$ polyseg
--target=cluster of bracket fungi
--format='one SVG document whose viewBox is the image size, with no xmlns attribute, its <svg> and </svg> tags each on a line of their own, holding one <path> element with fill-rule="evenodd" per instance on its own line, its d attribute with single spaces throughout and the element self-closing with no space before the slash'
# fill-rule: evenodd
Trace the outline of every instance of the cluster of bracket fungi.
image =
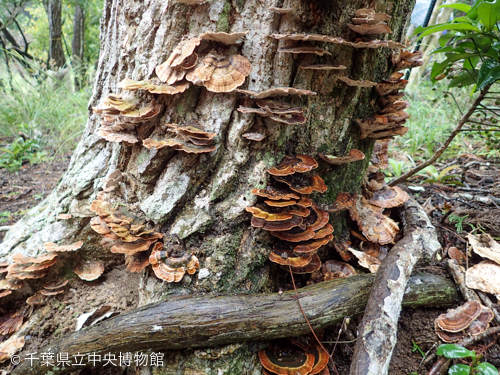
<svg viewBox="0 0 500 375">
<path fill-rule="evenodd" d="M 321 266 L 321 261 L 316 253 L 321 246 L 325 245 L 333 239 L 333 228 L 329 223 L 329 213 L 322 210 L 307 196 L 314 192 L 323 193 L 328 189 L 320 176 L 307 173 L 319 165 L 312 157 L 305 155 L 298 155 L 294 157 L 288 156 L 277 166 L 267 170 L 279 186 L 269 186 L 264 189 L 253 189 L 252 193 L 263 198 L 263 202 L 245 209 L 253 215 L 251 222 L 252 226 L 268 231 L 273 236 L 280 240 L 274 246 L 269 258 L 273 262 L 289 267 L 295 273 L 311 273 L 318 270 Z"/>
<path fill-rule="evenodd" d="M 113 253 L 125 254 L 125 263 L 129 272 L 140 272 L 151 264 L 154 272 L 157 277 L 168 282 L 179 282 L 186 272 L 192 275 L 199 267 L 198 259 L 194 255 L 186 253 L 181 244 L 162 243 L 163 235 L 151 229 L 147 229 L 144 221 L 125 207 L 111 203 L 121 180 L 123 177 L 121 171 L 115 171 L 109 176 L 103 189 L 92 203 L 90 207 L 98 216 L 92 218 L 90 224 L 93 230 L 103 236 L 102 245 Z"/>
</svg>

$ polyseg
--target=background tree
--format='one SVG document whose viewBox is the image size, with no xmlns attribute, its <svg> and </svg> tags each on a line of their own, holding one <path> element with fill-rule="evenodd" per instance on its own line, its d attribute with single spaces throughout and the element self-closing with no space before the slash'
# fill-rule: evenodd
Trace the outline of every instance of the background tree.
<svg viewBox="0 0 500 375">
<path fill-rule="evenodd" d="M 47 15 L 49 28 L 49 42 L 48 59 L 50 64 L 55 68 L 63 67 L 66 61 L 63 45 L 62 36 L 62 0 L 44 0 L 43 3 Z"/>
<path fill-rule="evenodd" d="M 89 220 L 96 214 L 88 209 L 107 177 L 118 169 L 124 178 L 120 186 L 122 197 L 119 203 L 141 212 L 150 227 L 164 234 L 166 243 L 175 236 L 181 239 L 188 252 L 194 252 L 208 273 L 205 278 L 185 277 L 181 283 L 167 284 L 155 278 L 149 269 L 140 276 L 141 305 L 162 299 L 168 295 L 202 293 L 259 293 L 272 290 L 290 276 L 267 262 L 272 238 L 264 231 L 252 229 L 246 208 L 256 201 L 250 190 L 267 186 L 268 177 L 265 170 L 281 161 L 286 154 L 306 154 L 315 157 L 318 153 L 343 155 L 354 147 L 370 154 L 374 140 L 360 139 L 358 127 L 353 120 L 373 115 L 376 111 L 376 93 L 371 89 L 347 86 L 337 78 L 339 74 L 379 82 L 393 72 L 390 49 L 360 49 L 334 44 L 321 44 L 331 55 L 319 57 L 311 54 L 295 55 L 277 52 L 278 46 L 289 44 L 272 39 L 270 34 L 295 32 L 341 36 L 350 41 L 357 36 L 346 27 L 356 9 L 368 6 L 364 1 L 310 1 L 286 2 L 281 6 L 293 8 L 293 13 L 282 15 L 268 9 L 273 4 L 256 0 L 238 1 L 213 0 L 201 6 L 162 1 L 106 0 L 101 27 L 101 48 L 91 105 L 95 106 L 110 93 L 121 92 L 116 85 L 126 77 L 137 80 L 155 77 L 155 68 L 166 60 L 179 42 L 210 30 L 224 32 L 249 31 L 242 43 L 231 46 L 205 41 L 198 47 L 203 54 L 215 49 L 220 54 L 243 54 L 252 63 L 252 69 L 243 87 L 260 92 L 272 87 L 294 87 L 315 91 L 316 96 L 284 98 L 293 105 L 303 109 L 308 121 L 302 125 L 286 125 L 238 112 L 235 108 L 249 99 L 238 93 L 214 93 L 193 85 L 184 93 L 172 96 L 155 96 L 163 106 L 161 121 L 149 124 L 140 130 L 140 138 L 161 138 L 165 131 L 164 123 L 185 124 L 195 119 L 205 131 L 217 134 L 213 143 L 217 149 L 209 154 L 188 154 L 170 149 L 148 150 L 139 144 L 109 143 L 95 133 L 101 118 L 91 113 L 83 137 L 74 154 L 69 168 L 59 185 L 44 203 L 31 211 L 9 231 L 2 245 L 0 255 L 7 256 L 18 253 L 32 256 L 43 252 L 45 242 L 67 242 L 84 239 L 81 257 L 109 262 L 117 257 L 101 247 L 99 236 L 89 228 Z M 334 167 L 322 163 L 317 171 L 328 184 L 328 192 L 314 199 L 331 204 L 339 192 L 359 192 L 368 158 L 361 162 Z M 224 373 L 260 373 L 260 366 L 253 355 L 259 347 L 248 343 L 218 363 Z M 372 8 L 391 15 L 392 40 L 400 41 L 413 4 L 412 0 L 376 1 Z M 174 373 L 179 369 L 217 373 L 211 361 L 189 353 L 171 353 L 168 367 L 161 373 Z M 300 65 L 312 63 L 342 64 L 348 68 L 343 73 L 299 69 Z M 330 218 L 339 239 L 346 234 L 344 213 Z M 267 135 L 263 142 L 252 142 L 240 136 L 248 131 L 258 131 Z M 71 221 L 57 220 L 59 213 L 71 213 Z M 135 95 L 143 101 L 151 99 L 153 95 L 142 92 Z M 330 244 L 322 256 L 335 254 Z"/>
</svg>

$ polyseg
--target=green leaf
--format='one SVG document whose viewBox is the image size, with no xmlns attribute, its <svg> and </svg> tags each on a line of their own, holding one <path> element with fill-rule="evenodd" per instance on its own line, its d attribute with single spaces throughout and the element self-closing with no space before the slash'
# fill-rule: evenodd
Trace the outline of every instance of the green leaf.
<svg viewBox="0 0 500 375">
<path fill-rule="evenodd" d="M 471 8 L 471 6 L 466 4 L 460 3 L 456 3 L 454 4 L 446 4 L 439 7 L 438 8 L 438 9 L 445 8 L 450 8 L 454 9 L 467 13 Z"/>
<path fill-rule="evenodd" d="M 500 0 L 496 0 L 492 2 L 484 2 L 477 7 L 478 16 L 480 20 L 488 31 L 491 31 L 499 19 L 500 17 Z"/>
<path fill-rule="evenodd" d="M 480 60 L 479 56 L 474 56 L 476 57 L 471 57 L 464 60 L 463 67 L 464 69 L 471 70 L 475 69 Z"/>
<path fill-rule="evenodd" d="M 443 47 L 448 43 L 448 41 L 456 37 L 452 34 L 451 33 L 447 33 L 440 36 L 438 41 L 440 46 Z"/>
<path fill-rule="evenodd" d="M 475 368 L 475 370 L 478 375 L 498 375 L 498 371 L 494 366 L 489 363 L 484 362 L 480 364 Z"/>
<path fill-rule="evenodd" d="M 448 371 L 448 375 L 466 375 L 470 374 L 470 367 L 466 365 L 462 364 L 454 364 L 456 365 L 451 366 Z"/>
<path fill-rule="evenodd" d="M 467 13 L 467 17 L 468 17 L 473 20 L 477 19 L 478 17 L 477 8 L 486 0 L 478 0 Z"/>
<path fill-rule="evenodd" d="M 456 54 L 446 53 L 447 59 L 442 62 L 438 63 L 436 62 L 433 66 L 431 72 L 431 79 L 434 83 L 436 77 L 442 73 L 448 66 L 452 65 L 452 63 L 459 60 L 476 56 L 478 56 L 478 54 L 474 53 L 462 53 Z"/>
<path fill-rule="evenodd" d="M 467 349 L 459 345 L 453 344 L 443 344 L 438 347 L 437 351 L 437 355 L 440 355 L 445 357 L 454 359 L 457 358 L 461 358 L 470 357 L 475 358 L 475 352 Z"/>
<path fill-rule="evenodd" d="M 482 90 L 486 86 L 500 79 L 500 64 L 498 61 L 491 59 L 486 59 L 482 64 L 479 70 L 478 78 L 477 83 L 477 90 Z"/>
<path fill-rule="evenodd" d="M 480 32 L 480 29 L 473 25 L 468 23 L 444 23 L 442 24 L 438 24 L 425 28 L 420 27 L 416 29 L 414 35 L 420 33 L 417 38 L 417 41 L 428 35 L 438 32 L 450 30 L 471 30 L 476 32 Z"/>
<path fill-rule="evenodd" d="M 464 71 L 454 76 L 449 85 L 449 87 L 463 87 L 471 85 L 476 83 L 478 75 L 478 72 L 475 70 L 467 70 L 469 71 Z"/>
<path fill-rule="evenodd" d="M 444 53 L 453 52 L 458 51 L 456 52 L 461 52 L 465 53 L 465 50 L 462 50 L 458 49 L 457 51 L 457 47 L 453 46 L 447 46 L 443 47 L 439 47 L 435 49 L 430 53 L 431 55 L 437 53 Z"/>
</svg>

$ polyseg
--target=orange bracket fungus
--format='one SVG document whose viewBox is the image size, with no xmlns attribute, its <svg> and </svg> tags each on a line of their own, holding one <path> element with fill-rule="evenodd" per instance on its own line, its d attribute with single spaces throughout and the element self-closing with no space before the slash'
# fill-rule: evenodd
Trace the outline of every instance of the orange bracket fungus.
<svg viewBox="0 0 500 375">
<path fill-rule="evenodd" d="M 374 146 L 372 154 L 370 161 L 372 165 L 381 169 L 387 169 L 389 165 L 388 160 L 389 159 L 388 152 L 388 146 L 390 141 L 389 137 L 385 139 L 380 139 L 376 140 Z"/>
<path fill-rule="evenodd" d="M 193 255 L 187 254 L 181 245 L 176 244 L 167 246 L 168 250 L 165 250 L 163 244 L 158 242 L 155 245 L 149 259 L 154 272 L 157 277 L 168 282 L 177 282 L 181 281 L 185 273 L 194 274 L 199 267 L 199 260 Z"/>
<path fill-rule="evenodd" d="M 377 83 L 369 81 L 370 80 L 353 80 L 348 77 L 344 76 L 337 77 L 337 78 L 349 86 L 356 87 L 362 87 L 367 88 L 374 87 L 378 84 Z"/>
<path fill-rule="evenodd" d="M 421 66 L 423 63 L 422 58 L 424 54 L 420 51 L 411 52 L 407 51 L 402 52 L 394 55 L 392 61 L 396 66 L 396 70 L 401 70 L 413 68 Z"/>
<path fill-rule="evenodd" d="M 377 13 L 372 9 L 363 8 L 355 12 L 356 17 L 352 18 L 353 24 L 346 24 L 349 28 L 359 34 L 364 35 L 373 35 L 387 33 L 392 33 L 392 31 L 385 22 L 386 21 L 391 19 L 391 17 L 385 13 Z"/>
<path fill-rule="evenodd" d="M 318 163 L 312 157 L 305 155 L 297 155 L 293 157 L 287 155 L 284 160 L 279 164 L 275 167 L 271 168 L 266 171 L 273 176 L 282 176 L 291 175 L 295 173 L 302 173 L 307 172 L 318 167 Z"/>
<path fill-rule="evenodd" d="M 293 156 L 286 156 L 280 164 L 267 170 L 276 180 L 289 185 L 291 190 L 269 186 L 265 189 L 253 189 L 252 193 L 264 198 L 265 205 L 258 203 L 252 207 L 246 207 L 247 211 L 252 213 L 251 225 L 269 231 L 271 235 L 281 240 L 276 243 L 272 252 L 269 257 L 270 260 L 283 266 L 291 265 L 293 273 L 312 273 L 321 267 L 321 262 L 316 252 L 333 239 L 333 228 L 329 223 L 329 214 L 318 207 L 311 198 L 303 195 L 317 191 L 322 192 L 326 191 L 326 186 L 320 176 L 308 176 L 311 170 L 317 168 L 318 164 L 315 159 L 307 155 L 297 155 Z M 293 180 L 283 181 L 289 178 Z"/>
</svg>

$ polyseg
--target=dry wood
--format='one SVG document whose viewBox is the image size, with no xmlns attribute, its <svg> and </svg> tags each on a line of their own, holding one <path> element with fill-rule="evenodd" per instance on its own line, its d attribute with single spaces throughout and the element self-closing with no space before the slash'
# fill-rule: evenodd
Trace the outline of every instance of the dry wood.
<svg viewBox="0 0 500 375">
<path fill-rule="evenodd" d="M 146 351 L 158 351 L 202 347 L 208 347 L 239 342 L 297 336 L 309 333 L 310 330 L 297 304 L 294 290 L 281 294 L 227 296 L 172 296 L 168 301 L 145 306 L 137 310 L 108 320 L 51 342 L 49 346 L 38 352 L 68 353 L 71 359 L 73 354 L 84 354 L 95 353 L 101 355 L 112 353 Z M 374 277 L 370 274 L 364 274 L 343 279 L 328 281 L 298 290 L 298 296 L 313 329 L 320 329 L 342 321 L 345 316 L 359 315 L 364 309 Z M 457 296 L 453 283 L 438 276 L 422 274 L 413 277 L 410 281 L 411 286 L 405 295 L 405 306 L 411 307 L 428 306 L 445 306 L 455 303 Z M 50 371 L 61 373 L 65 371 L 42 365 L 42 361 L 25 361 L 15 369 L 12 374 L 33 375 L 44 374 Z"/>
<path fill-rule="evenodd" d="M 387 374 L 393 350 L 397 340 L 397 325 L 404 293 L 414 265 L 423 258 L 432 258 L 441 247 L 437 239 L 437 233 L 426 214 L 420 205 L 411 198 L 403 206 L 401 214 L 404 225 L 405 235 L 392 249 L 381 265 L 377 273 L 369 300 L 362 320 L 358 328 L 358 338 L 352 360 L 350 372 L 351 375 L 380 375 Z"/>
</svg>

